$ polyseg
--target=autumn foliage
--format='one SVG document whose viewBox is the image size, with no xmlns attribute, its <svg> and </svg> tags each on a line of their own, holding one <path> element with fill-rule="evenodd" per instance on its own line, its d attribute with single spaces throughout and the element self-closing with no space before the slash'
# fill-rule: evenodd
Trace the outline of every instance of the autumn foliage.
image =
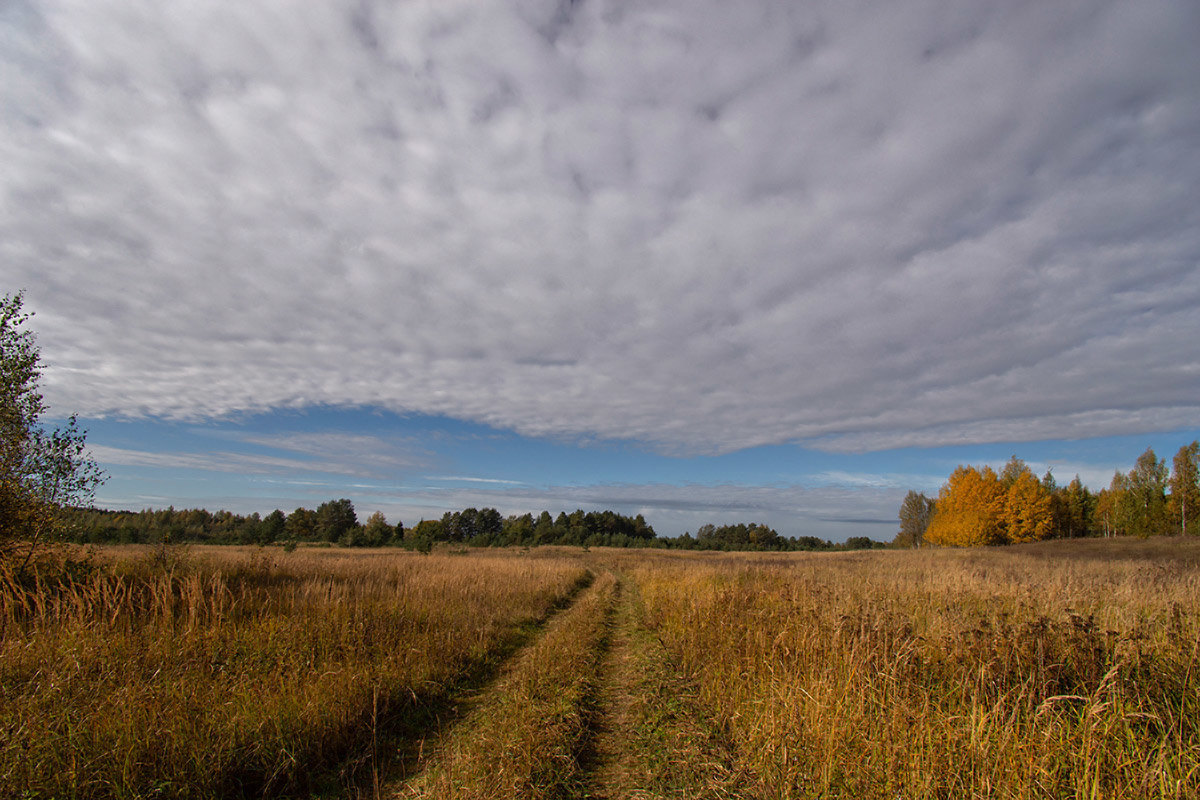
<svg viewBox="0 0 1200 800">
<path fill-rule="evenodd" d="M 1052 495 L 1026 467 L 1014 479 L 1005 492 L 1001 516 L 1002 531 L 1006 541 L 1014 543 L 1037 541 L 1047 538 L 1052 530 Z"/>
<path fill-rule="evenodd" d="M 900 509 L 901 530 L 892 544 L 908 548 L 926 543 L 947 546 L 968 546 L 1034 542 L 1046 539 L 1102 536 L 1200 535 L 1200 445 L 1195 441 L 1180 448 L 1171 468 L 1148 447 L 1128 473 L 1116 471 L 1109 487 L 1094 495 L 1077 476 L 1066 486 L 1058 486 L 1049 470 L 1040 481 L 1023 461 L 1014 456 L 998 474 L 989 467 L 959 466 L 942 487 L 936 501 L 910 490 Z"/>
<path fill-rule="evenodd" d="M 1053 529 L 1052 494 L 1024 463 L 1014 457 L 999 476 L 989 467 L 959 466 L 942 487 L 936 502 L 934 514 L 925 533 L 925 540 L 933 544 L 952 546 L 969 546 L 1037 541 L 1048 537 Z"/>
</svg>

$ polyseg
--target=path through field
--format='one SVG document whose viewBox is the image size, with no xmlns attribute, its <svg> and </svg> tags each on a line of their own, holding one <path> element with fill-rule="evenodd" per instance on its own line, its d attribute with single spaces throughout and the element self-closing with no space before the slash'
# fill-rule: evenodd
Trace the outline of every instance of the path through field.
<svg viewBox="0 0 1200 800">
<path fill-rule="evenodd" d="M 628 731 L 632 726 L 635 687 L 638 669 L 631 644 L 629 601 L 621 595 L 629 595 L 623 582 L 618 582 L 615 599 L 616 603 L 595 693 L 593 715 L 589 732 L 590 737 L 582 759 L 587 771 L 586 798 L 619 798 L 628 796 L 629 788 L 636 767 L 627 749 Z"/>
<path fill-rule="evenodd" d="M 674 669 L 652 632 L 644 628 L 636 584 L 631 578 L 623 578 L 614 614 L 610 642 L 599 681 L 591 755 L 583 797 L 610 800 L 621 798 L 723 798 L 752 796 L 740 783 L 730 766 L 732 759 L 728 749 L 708 726 L 701 722 L 690 700 L 690 689 Z"/>
<path fill-rule="evenodd" d="M 592 586 L 552 620 L 540 637 L 513 657 L 499 678 L 478 697 L 471 712 L 439 738 L 417 775 L 381 793 L 396 798 L 570 798 L 599 800 L 665 798 L 734 798 L 755 796 L 733 769 L 730 751 L 694 711 L 686 682 L 676 673 L 654 635 L 644 627 L 636 581 L 627 575 L 600 569 Z"/>
</svg>

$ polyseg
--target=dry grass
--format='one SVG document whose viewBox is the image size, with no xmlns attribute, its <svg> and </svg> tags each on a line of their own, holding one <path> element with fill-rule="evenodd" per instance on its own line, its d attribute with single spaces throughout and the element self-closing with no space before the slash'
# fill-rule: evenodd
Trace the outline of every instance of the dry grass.
<svg viewBox="0 0 1200 800">
<path fill-rule="evenodd" d="M 559 558 L 424 556 L 394 552 L 349 556 L 335 551 L 266 551 L 219 549 L 180 554 L 110 550 L 101 568 L 74 582 L 25 587 L 0 579 L 0 797 L 215 797 L 311 790 L 335 767 L 368 758 L 382 722 L 399 723 L 439 698 L 461 676 L 509 647 L 520 626 L 543 618 L 587 577 L 580 564 Z"/>
<path fill-rule="evenodd" d="M 1187 541 L 1163 557 L 1153 544 L 1064 544 L 1004 550 L 894 552 L 800 557 L 783 562 L 730 558 L 685 568 L 665 562 L 643 566 L 639 576 L 649 613 L 662 641 L 698 688 L 705 709 L 737 746 L 745 766 L 757 777 L 762 796 L 871 798 L 1046 797 L 1195 797 L 1200 791 L 1200 644 L 1200 547 Z"/>
<path fill-rule="evenodd" d="M 696 554 L 557 549 L 418 555 L 391 551 L 200 549 L 185 552 L 107 549 L 94 573 L 30 588 L 0 575 L 0 797 L 288 796 L 343 789 L 338 772 L 370 772 L 444 728 L 417 776 L 393 787 L 356 785 L 360 793 L 420 797 L 1102 798 L 1192 798 L 1200 795 L 1200 541 L 1055 542 L 1002 549 L 834 554 Z M 577 597 L 527 648 L 516 650 L 569 597 Z M 445 712 L 479 689 L 466 718 Z"/>
<path fill-rule="evenodd" d="M 471 800 L 502 798 L 537 800 L 581 795 L 583 777 L 579 757 L 589 738 L 589 719 L 606 638 L 616 582 L 612 574 L 606 571 L 580 600 L 551 623 L 544 636 L 526 650 L 459 729 L 447 738 L 429 768 L 397 793 L 400 798 L 461 798 Z"/>
<path fill-rule="evenodd" d="M 744 788 L 744 775 L 736 773 L 728 744 L 698 712 L 695 688 L 676 670 L 659 640 L 644 625 L 645 609 L 635 581 L 625 577 L 614 617 L 612 640 L 598 694 L 599 709 L 593 745 L 588 754 L 588 788 L 584 797 L 617 800 L 730 800 L 755 796 Z"/>
</svg>

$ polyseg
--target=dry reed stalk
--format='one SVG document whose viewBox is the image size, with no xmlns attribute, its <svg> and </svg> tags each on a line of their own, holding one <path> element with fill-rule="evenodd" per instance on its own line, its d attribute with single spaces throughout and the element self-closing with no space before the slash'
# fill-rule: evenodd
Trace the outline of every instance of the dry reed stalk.
<svg viewBox="0 0 1200 800">
<path fill-rule="evenodd" d="M 1089 545 L 1092 556 L 1053 557 L 1055 550 L 896 553 L 794 559 L 786 566 L 753 565 L 735 557 L 688 568 L 656 561 L 638 572 L 650 617 L 665 645 L 690 676 L 710 714 L 738 746 L 744 762 L 779 797 L 1011 797 L 1080 796 L 1185 798 L 1200 795 L 1200 704 L 1194 679 L 1200 620 L 1199 568 L 1186 558 L 1132 557 L 1126 543 L 1117 558 Z"/>
<path fill-rule="evenodd" d="M 165 567 L 123 554 L 77 582 L 20 587 L 0 580 L 0 617 L 4 625 L 0 658 L 0 796 L 137 797 L 163 793 L 180 797 L 213 797 L 305 786 L 351 751 L 369 746 L 369 716 L 401 713 L 404 703 L 438 690 L 501 644 L 517 626 L 544 617 L 585 575 L 579 564 L 563 559 L 417 557 L 403 553 L 357 558 L 298 555 L 267 558 L 255 553 L 194 553 Z"/>
</svg>

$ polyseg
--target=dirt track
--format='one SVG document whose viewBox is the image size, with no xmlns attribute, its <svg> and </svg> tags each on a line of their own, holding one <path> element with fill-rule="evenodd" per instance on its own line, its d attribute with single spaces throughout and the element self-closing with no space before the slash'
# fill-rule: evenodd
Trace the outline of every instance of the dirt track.
<svg viewBox="0 0 1200 800">
<path fill-rule="evenodd" d="M 547 625 L 537 638 L 511 657 L 495 681 L 464 700 L 458 717 L 427 745 L 412 775 L 381 787 L 379 794 L 390 797 L 481 797 L 496 796 L 538 798 L 735 798 L 756 796 L 733 769 L 730 749 L 695 712 L 686 682 L 678 675 L 651 631 L 643 623 L 636 581 L 630 576 L 598 568 L 596 582 Z"/>
</svg>

